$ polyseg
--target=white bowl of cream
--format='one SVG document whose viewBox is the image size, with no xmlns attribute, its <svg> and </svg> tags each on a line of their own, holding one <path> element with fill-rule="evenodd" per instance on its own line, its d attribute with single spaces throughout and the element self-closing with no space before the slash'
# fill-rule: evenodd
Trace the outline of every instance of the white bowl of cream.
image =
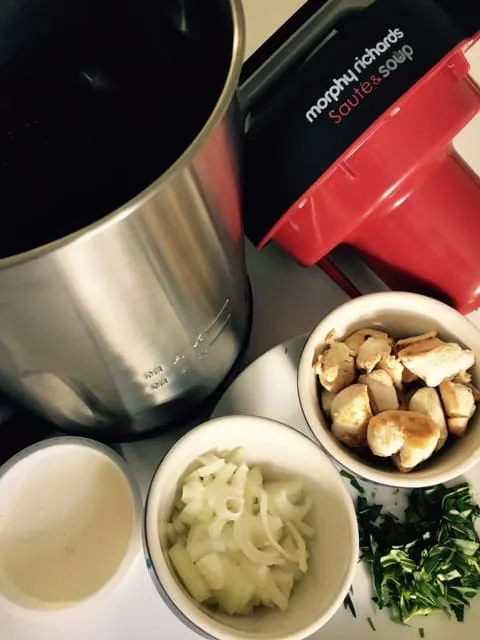
<svg viewBox="0 0 480 640">
<path fill-rule="evenodd" d="M 114 589 L 122 580 L 141 548 L 141 499 L 135 483 L 129 476 L 123 460 L 112 450 L 96 442 L 81 438 L 62 437 L 43 441 L 19 453 L 0 469 L 0 595 L 12 603 L 25 609 L 51 611 L 75 605 Z"/>
</svg>

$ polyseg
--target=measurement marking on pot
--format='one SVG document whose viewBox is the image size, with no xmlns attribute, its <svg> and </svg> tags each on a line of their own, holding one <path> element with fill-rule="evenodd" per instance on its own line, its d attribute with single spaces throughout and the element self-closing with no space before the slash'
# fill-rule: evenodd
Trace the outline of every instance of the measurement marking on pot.
<svg viewBox="0 0 480 640">
<path fill-rule="evenodd" d="M 159 365 L 152 369 L 144 373 L 144 377 L 148 380 L 157 376 L 163 373 L 164 370 L 162 366 Z"/>
<path fill-rule="evenodd" d="M 167 384 L 168 384 L 168 379 L 165 377 L 163 377 L 163 378 L 155 382 L 150 385 L 150 389 L 153 391 L 155 391 L 161 388 Z"/>
</svg>

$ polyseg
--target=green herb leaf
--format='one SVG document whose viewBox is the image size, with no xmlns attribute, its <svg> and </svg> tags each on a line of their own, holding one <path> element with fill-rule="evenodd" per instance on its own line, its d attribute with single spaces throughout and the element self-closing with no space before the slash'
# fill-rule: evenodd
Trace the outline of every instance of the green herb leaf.
<svg viewBox="0 0 480 640">
<path fill-rule="evenodd" d="M 344 608 L 349 610 L 355 619 L 357 616 L 354 604 L 351 596 L 349 592 L 345 598 L 344 601 Z"/>
<path fill-rule="evenodd" d="M 370 570 L 373 584 L 374 601 L 380 609 L 389 609 L 392 620 L 405 624 L 415 616 L 428 614 L 434 611 L 442 611 L 449 617 L 453 614 L 458 621 L 463 621 L 466 609 L 480 591 L 480 540 L 475 528 L 476 519 L 480 517 L 480 507 L 473 502 L 471 489 L 467 482 L 453 487 L 437 486 L 424 489 L 416 489 L 411 492 L 403 520 L 383 511 L 381 505 L 370 504 L 363 495 L 358 495 L 356 508 L 360 531 L 360 544 L 361 558 Z"/>
<path fill-rule="evenodd" d="M 344 470 L 340 470 L 340 475 L 347 479 L 350 483 L 353 488 L 357 490 L 360 494 L 364 494 L 365 493 L 365 489 L 353 475 Z"/>
</svg>

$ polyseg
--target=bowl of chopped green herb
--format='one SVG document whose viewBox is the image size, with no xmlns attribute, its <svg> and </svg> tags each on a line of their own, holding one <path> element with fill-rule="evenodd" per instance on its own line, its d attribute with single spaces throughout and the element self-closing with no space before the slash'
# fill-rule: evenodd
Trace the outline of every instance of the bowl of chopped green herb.
<svg viewBox="0 0 480 640">
<path fill-rule="evenodd" d="M 477 387 L 480 381 L 480 332 L 468 319 L 446 304 L 428 297 L 406 292 L 386 292 L 365 296 L 349 301 L 326 316 L 313 331 L 307 340 L 299 362 L 298 389 L 300 405 L 309 428 L 322 448 L 342 466 L 361 478 L 383 485 L 406 488 L 426 487 L 447 482 L 465 473 L 480 460 L 480 393 Z"/>
</svg>

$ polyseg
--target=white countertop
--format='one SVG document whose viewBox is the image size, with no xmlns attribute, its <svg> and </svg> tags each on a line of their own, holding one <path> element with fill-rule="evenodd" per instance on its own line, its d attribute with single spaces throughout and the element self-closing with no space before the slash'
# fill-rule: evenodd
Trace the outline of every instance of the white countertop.
<svg viewBox="0 0 480 640">
<path fill-rule="evenodd" d="M 457 137 L 454 142 L 454 146 L 467 163 L 480 175 L 480 115 L 477 115 L 461 133 Z M 467 59 L 469 60 L 471 67 L 470 73 L 474 80 L 480 85 L 480 39 L 470 50 L 467 55 Z"/>
<path fill-rule="evenodd" d="M 70 611 L 59 612 L 54 617 L 32 618 L 11 611 L 0 604 L 0 640 L 198 640 L 199 636 L 182 625 L 168 609 L 159 596 L 146 570 L 141 552 L 124 582 L 110 598 L 97 607 L 87 604 Z M 248 266 L 254 293 L 254 321 L 250 344 L 246 358 L 247 364 L 270 348 L 296 335 L 307 332 L 325 313 L 348 298 L 319 268 L 305 269 L 298 266 L 277 247 L 269 246 L 259 254 L 249 243 L 247 249 Z M 253 51 L 281 25 L 283 21 L 303 4 L 302 0 L 244 0 L 248 28 L 247 56 Z M 138 443 L 122 445 L 121 452 L 131 465 L 144 493 L 155 467 L 176 436 L 172 434 Z M 459 137 L 458 146 L 466 159 L 480 173 L 480 117 Z M 480 82 L 480 44 L 470 55 L 474 68 L 474 74 Z"/>
<path fill-rule="evenodd" d="M 247 27 L 246 52 L 246 59 L 254 52 L 304 4 L 306 0 L 243 0 Z"/>
</svg>

